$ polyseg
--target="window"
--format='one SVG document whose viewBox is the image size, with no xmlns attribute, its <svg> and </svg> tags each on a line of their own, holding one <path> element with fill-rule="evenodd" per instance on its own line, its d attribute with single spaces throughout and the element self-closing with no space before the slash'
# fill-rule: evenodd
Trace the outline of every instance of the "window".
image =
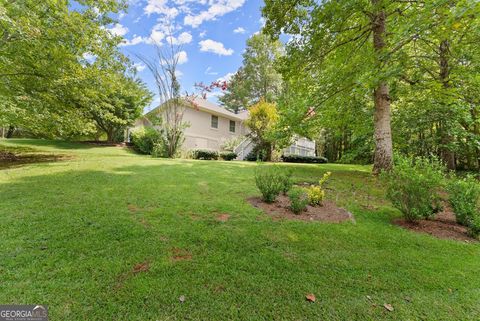
<svg viewBox="0 0 480 321">
<path fill-rule="evenodd" d="M 236 122 L 231 120 L 230 119 L 230 123 L 229 128 L 230 132 L 235 133 L 236 127 Z"/>
<path fill-rule="evenodd" d="M 218 116 L 212 115 L 211 118 L 211 127 L 213 128 L 217 128 L 218 130 Z"/>
</svg>

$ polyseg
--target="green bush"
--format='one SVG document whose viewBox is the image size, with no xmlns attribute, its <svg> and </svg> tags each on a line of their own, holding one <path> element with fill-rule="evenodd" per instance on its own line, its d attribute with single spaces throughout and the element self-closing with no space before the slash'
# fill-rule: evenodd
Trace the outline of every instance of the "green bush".
<svg viewBox="0 0 480 321">
<path fill-rule="evenodd" d="M 265 151 L 254 148 L 250 153 L 248 153 L 244 160 L 249 161 L 266 161 L 266 155 Z"/>
<path fill-rule="evenodd" d="M 284 155 L 281 157 L 284 162 L 297 163 L 326 163 L 329 161 L 324 157 L 311 156 L 291 155 Z"/>
<path fill-rule="evenodd" d="M 163 157 L 168 157 L 166 152 L 165 147 L 163 143 L 156 143 L 153 148 L 151 153 L 152 157 L 158 158 Z"/>
<path fill-rule="evenodd" d="M 235 159 L 237 158 L 237 154 L 233 152 L 227 151 L 223 151 L 225 152 L 220 152 L 219 155 L 220 158 L 226 161 L 230 161 Z"/>
<path fill-rule="evenodd" d="M 135 150 L 143 154 L 152 154 L 153 149 L 156 144 L 160 143 L 161 139 L 161 135 L 158 131 L 153 128 L 149 127 L 142 127 L 135 130 L 130 134 L 130 140 Z"/>
<path fill-rule="evenodd" d="M 422 218 L 428 219 L 441 210 L 439 191 L 444 181 L 444 177 L 445 167 L 435 158 L 430 159 L 421 157 L 413 158 L 397 157 L 395 167 L 389 172 L 381 173 L 386 185 L 387 198 L 392 202 L 394 206 L 400 210 L 407 221 L 413 222 Z"/>
<path fill-rule="evenodd" d="M 219 156 L 218 152 L 213 150 L 203 149 L 194 149 L 196 150 L 191 150 L 191 156 L 193 159 L 206 160 L 217 160 Z"/>
<path fill-rule="evenodd" d="M 304 189 L 299 187 L 295 187 L 289 191 L 288 196 L 290 200 L 291 204 L 290 207 L 292 211 L 296 214 L 298 214 L 305 210 L 308 203 L 309 202 L 307 193 Z"/>
<path fill-rule="evenodd" d="M 469 234 L 474 237 L 478 238 L 480 235 L 480 216 L 478 213 L 476 216 L 472 217 L 469 221 L 468 227 L 469 229 Z"/>
<path fill-rule="evenodd" d="M 255 181 L 256 185 L 262 194 L 263 200 L 268 203 L 273 203 L 277 197 L 284 188 L 284 185 L 282 177 L 282 173 L 280 169 L 275 166 L 258 166 L 255 170 Z"/>
<path fill-rule="evenodd" d="M 468 226 L 468 221 L 470 220 L 475 216 L 480 215 L 480 210 L 479 206 L 480 198 L 480 184 L 473 176 L 467 176 L 466 178 L 453 180 L 448 186 L 449 198 L 449 202 L 453 209 L 458 223 L 463 225 Z"/>
<path fill-rule="evenodd" d="M 287 169 L 279 172 L 279 179 L 281 180 L 282 186 L 282 191 L 284 195 L 287 195 L 287 192 L 292 188 L 293 184 L 292 175 L 293 175 L 293 171 L 291 169 Z"/>
</svg>

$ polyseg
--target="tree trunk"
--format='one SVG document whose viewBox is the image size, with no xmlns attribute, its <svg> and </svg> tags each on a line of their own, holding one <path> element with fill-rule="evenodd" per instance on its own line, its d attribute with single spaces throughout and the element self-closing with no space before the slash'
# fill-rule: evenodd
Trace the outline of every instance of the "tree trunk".
<svg viewBox="0 0 480 321">
<path fill-rule="evenodd" d="M 7 132 L 6 137 L 7 138 L 12 138 L 15 131 L 15 127 L 11 125 L 10 125 Z"/>
<path fill-rule="evenodd" d="M 374 129 L 375 148 L 373 172 L 376 174 L 383 170 L 391 170 L 393 163 L 393 154 L 391 128 L 391 120 L 390 103 L 389 88 L 387 82 L 382 79 L 377 85 L 374 91 L 374 105 L 375 109 L 374 114 Z M 375 51 L 377 59 L 377 71 L 381 71 L 384 63 L 384 59 L 382 55 L 385 47 L 386 15 L 384 9 L 376 8 L 376 12 L 373 17 L 372 21 L 373 41 Z M 372 4 L 377 8 L 379 0 L 372 0 Z"/>
<path fill-rule="evenodd" d="M 446 121 L 442 120 L 441 133 L 440 131 L 441 141 L 441 146 L 440 153 L 442 160 L 449 170 L 455 170 L 456 166 L 455 159 L 455 155 L 448 146 L 453 140 L 448 127 L 448 120 Z M 440 57 L 439 61 L 440 69 L 439 76 L 440 74 L 440 80 L 445 91 L 449 91 L 448 90 L 450 86 L 449 79 L 449 62 L 448 58 L 449 52 L 449 44 L 448 40 L 443 40 L 440 44 L 439 49 Z M 445 111 L 444 115 L 448 118 L 448 105 L 445 103 L 444 105 Z"/>
<path fill-rule="evenodd" d="M 114 129 L 109 129 L 111 130 L 106 131 L 107 137 L 107 142 L 110 143 L 114 143 L 115 137 L 115 133 L 116 133 Z"/>
</svg>

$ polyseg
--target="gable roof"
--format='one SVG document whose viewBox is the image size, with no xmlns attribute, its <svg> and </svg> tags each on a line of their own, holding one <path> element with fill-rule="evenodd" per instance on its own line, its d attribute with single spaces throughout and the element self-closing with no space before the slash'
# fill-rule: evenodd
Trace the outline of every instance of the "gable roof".
<svg viewBox="0 0 480 321">
<path fill-rule="evenodd" d="M 232 112 L 221 106 L 215 104 L 205 99 L 197 97 L 193 97 L 190 101 L 186 99 L 185 101 L 191 103 L 187 103 L 186 106 L 193 109 L 203 111 L 215 115 L 222 116 L 226 118 L 239 121 L 245 121 L 248 117 L 248 111 L 243 111 L 236 114 Z M 152 113 L 162 107 L 160 105 L 146 114 Z"/>
<path fill-rule="evenodd" d="M 243 111 L 236 114 L 230 111 L 225 108 L 215 104 L 205 99 L 197 97 L 193 98 L 193 103 L 201 110 L 226 117 L 227 118 L 243 121 L 243 120 L 247 119 L 248 115 L 248 111 Z"/>
</svg>

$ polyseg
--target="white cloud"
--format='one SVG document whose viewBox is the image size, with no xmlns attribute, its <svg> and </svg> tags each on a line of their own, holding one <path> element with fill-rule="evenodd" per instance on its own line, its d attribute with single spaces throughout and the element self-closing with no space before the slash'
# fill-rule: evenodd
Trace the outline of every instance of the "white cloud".
<svg viewBox="0 0 480 321">
<path fill-rule="evenodd" d="M 128 33 L 129 28 L 125 27 L 119 23 L 117 23 L 111 28 L 107 29 L 112 35 L 117 36 L 123 36 Z"/>
<path fill-rule="evenodd" d="M 237 33 L 244 34 L 246 31 L 244 28 L 240 27 L 237 28 L 232 31 L 235 33 Z"/>
<path fill-rule="evenodd" d="M 136 63 L 133 65 L 133 69 L 134 67 L 138 72 L 142 72 L 144 69 L 145 71 L 146 65 L 142 63 Z"/>
<path fill-rule="evenodd" d="M 176 59 L 178 59 L 178 65 L 184 64 L 184 63 L 188 62 L 188 56 L 186 51 L 181 51 L 176 54 Z"/>
<path fill-rule="evenodd" d="M 191 34 L 187 32 L 182 32 L 177 38 L 173 36 L 169 36 L 165 38 L 168 43 L 172 43 L 174 45 L 178 45 L 187 44 L 191 42 L 192 40 L 192 36 Z"/>
<path fill-rule="evenodd" d="M 228 73 L 222 77 L 218 78 L 217 81 L 224 81 L 229 82 L 231 80 L 235 73 Z"/>
<path fill-rule="evenodd" d="M 127 39 L 124 39 L 122 43 L 118 46 L 133 46 L 138 44 L 147 42 L 148 39 L 147 39 L 143 37 L 134 35 L 134 36 L 131 40 Z"/>
<path fill-rule="evenodd" d="M 146 43 L 151 44 L 160 44 L 161 42 L 165 37 L 165 33 L 162 31 L 154 28 L 151 32 L 150 37 L 151 38 L 147 39 Z"/>
<path fill-rule="evenodd" d="M 154 13 L 161 15 L 165 15 L 167 17 L 171 19 L 175 18 L 179 13 L 178 9 L 174 8 L 176 7 L 171 7 L 167 6 L 168 0 L 147 0 L 147 4 L 144 8 L 144 12 L 148 15 L 150 15 Z"/>
<path fill-rule="evenodd" d="M 204 11 L 202 11 L 196 15 L 190 15 L 185 16 L 184 20 L 184 24 L 196 28 L 201 25 L 205 21 L 209 21 L 214 20 L 218 17 L 222 16 L 239 8 L 242 7 L 246 0 L 210 0 L 209 3 L 210 5 L 208 9 Z"/>
<path fill-rule="evenodd" d="M 207 32 L 206 31 L 202 31 L 199 35 L 200 38 L 204 38 L 206 36 Z"/>
<path fill-rule="evenodd" d="M 212 67 L 209 66 L 205 71 L 205 74 L 208 75 L 218 75 L 218 72 L 216 72 L 212 71 Z"/>
<path fill-rule="evenodd" d="M 200 51 L 205 52 L 211 52 L 220 55 L 229 56 L 233 54 L 235 50 L 231 49 L 226 49 L 223 44 L 223 43 L 219 42 L 209 39 L 198 42 L 200 46 Z"/>
</svg>

